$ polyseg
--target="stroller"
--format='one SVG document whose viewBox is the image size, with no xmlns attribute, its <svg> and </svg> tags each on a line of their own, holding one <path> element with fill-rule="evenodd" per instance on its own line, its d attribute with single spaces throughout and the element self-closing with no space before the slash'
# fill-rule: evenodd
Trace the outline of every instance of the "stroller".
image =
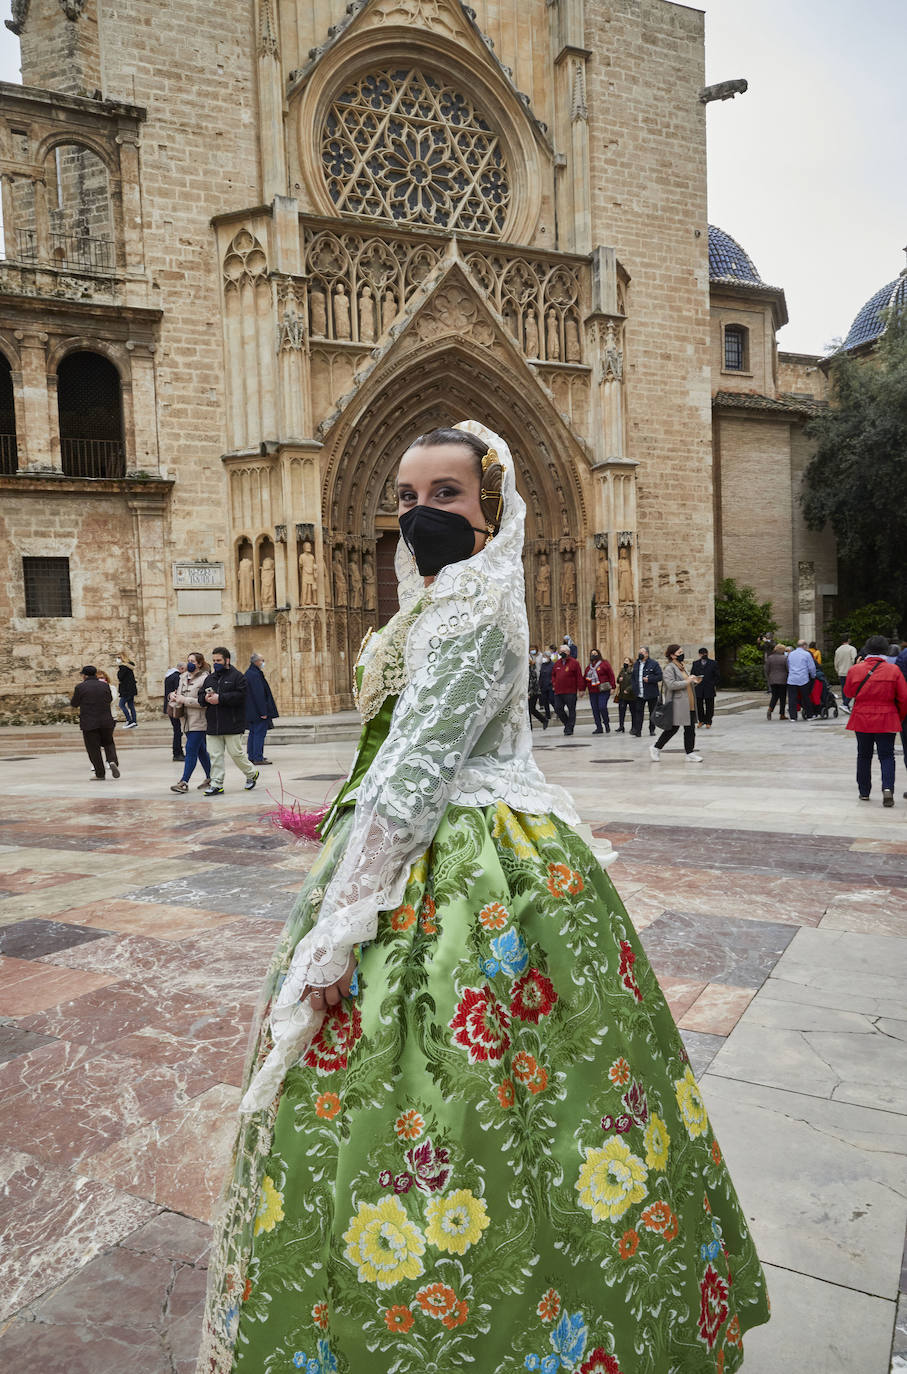
<svg viewBox="0 0 907 1374">
<path fill-rule="evenodd" d="M 826 720 L 831 715 L 838 718 L 838 700 L 830 688 L 824 673 L 821 668 L 817 666 L 815 680 L 810 695 L 814 715 Z"/>
</svg>

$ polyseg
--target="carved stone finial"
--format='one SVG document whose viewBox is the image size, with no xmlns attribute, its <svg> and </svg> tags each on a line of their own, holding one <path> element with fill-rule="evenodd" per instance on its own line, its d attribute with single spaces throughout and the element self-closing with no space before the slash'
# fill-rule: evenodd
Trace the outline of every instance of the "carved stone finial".
<svg viewBox="0 0 907 1374">
<path fill-rule="evenodd" d="M 85 6 L 86 0 L 59 0 L 60 5 L 67 19 L 74 22 L 79 18 Z"/>
<path fill-rule="evenodd" d="M 259 56 L 266 56 L 279 57 L 279 51 L 278 30 L 273 8 L 272 0 L 260 0 L 258 47 Z"/>
<path fill-rule="evenodd" d="M 5 26 L 16 35 L 20 36 L 29 12 L 30 0 L 12 0 L 11 11 L 11 18 L 5 21 Z"/>
</svg>

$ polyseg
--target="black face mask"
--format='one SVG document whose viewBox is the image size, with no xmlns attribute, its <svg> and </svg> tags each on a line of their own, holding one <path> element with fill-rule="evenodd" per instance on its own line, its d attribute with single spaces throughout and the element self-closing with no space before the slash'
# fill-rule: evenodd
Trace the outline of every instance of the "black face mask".
<svg viewBox="0 0 907 1374">
<path fill-rule="evenodd" d="M 486 533 L 484 527 L 473 527 L 464 515 L 428 506 L 419 505 L 409 509 L 400 516 L 399 523 L 403 539 L 415 558 L 421 576 L 434 576 L 449 564 L 462 561 L 471 556 L 474 550 L 473 532 Z"/>
</svg>

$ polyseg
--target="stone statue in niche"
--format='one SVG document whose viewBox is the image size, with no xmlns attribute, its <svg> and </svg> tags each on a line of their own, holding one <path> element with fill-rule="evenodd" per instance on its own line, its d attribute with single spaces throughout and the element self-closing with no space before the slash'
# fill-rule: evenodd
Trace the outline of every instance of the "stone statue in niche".
<svg viewBox="0 0 907 1374">
<path fill-rule="evenodd" d="M 254 581 L 254 571 L 252 559 L 245 553 L 239 560 L 238 573 L 238 608 L 240 612 L 247 612 L 255 609 Z"/>
<path fill-rule="evenodd" d="M 343 340 L 351 340 L 351 326 L 350 303 L 343 284 L 339 282 L 335 290 L 333 302 L 334 314 L 334 332 L 335 338 Z"/>
<path fill-rule="evenodd" d="M 561 357 L 559 324 L 556 312 L 552 309 L 548 312 L 546 326 L 546 356 L 549 361 L 559 361 Z"/>
<path fill-rule="evenodd" d="M 630 546 L 621 546 L 618 552 L 618 598 L 621 603 L 632 603 L 635 599 Z"/>
<path fill-rule="evenodd" d="M 578 322 L 573 316 L 568 316 L 565 327 L 566 343 L 566 361 L 576 363 L 581 362 L 582 356 Z"/>
<path fill-rule="evenodd" d="M 334 552 L 332 566 L 332 574 L 333 596 L 335 606 L 342 607 L 347 606 L 348 594 L 344 555 L 342 550 L 339 546 Z"/>
<path fill-rule="evenodd" d="M 263 610 L 274 610 L 276 606 L 275 567 L 274 559 L 269 556 L 264 558 L 261 565 L 260 580 L 261 606 Z"/>
<path fill-rule="evenodd" d="M 349 575 L 349 603 L 350 609 L 358 610 L 362 608 L 363 583 L 361 570 L 358 560 L 355 555 L 350 558 L 348 571 Z"/>
<path fill-rule="evenodd" d="M 311 606 L 317 603 L 316 562 L 310 541 L 305 541 L 298 561 L 300 584 L 300 604 L 304 606 Z"/>
<path fill-rule="evenodd" d="M 389 476 L 384 485 L 379 503 L 379 510 L 384 513 L 396 513 L 398 508 L 398 500 L 395 485 L 395 480 L 393 476 Z"/>
<path fill-rule="evenodd" d="M 536 314 L 534 310 L 530 310 L 527 314 L 525 324 L 525 351 L 527 356 L 531 358 L 538 358 L 540 341 Z"/>
<path fill-rule="evenodd" d="M 359 304 L 359 334 L 360 342 L 374 343 L 376 337 L 375 320 L 375 303 L 371 289 L 366 283 L 361 290 Z"/>
<path fill-rule="evenodd" d="M 610 576 L 607 552 L 603 548 L 598 555 L 598 571 L 596 591 L 596 606 L 602 606 L 610 603 Z"/>
<path fill-rule="evenodd" d="M 322 338 L 327 336 L 327 315 L 326 298 L 324 293 L 319 286 L 313 286 L 311 292 L 311 327 L 313 336 Z"/>
<path fill-rule="evenodd" d="M 567 551 L 564 555 L 561 584 L 562 590 L 562 601 L 565 606 L 572 606 L 576 604 L 576 570 L 574 556 L 571 552 Z"/>
<path fill-rule="evenodd" d="M 370 554 L 366 554 L 363 561 L 362 571 L 364 608 L 366 612 L 377 612 L 377 586 L 374 560 Z"/>
<path fill-rule="evenodd" d="M 393 291 L 389 290 L 385 292 L 382 303 L 381 314 L 382 332 L 386 333 L 390 328 L 397 316 L 397 302 Z"/>
<path fill-rule="evenodd" d="M 535 580 L 535 595 L 537 607 L 542 608 L 550 608 L 551 602 L 551 571 L 546 554 L 541 554 Z"/>
</svg>

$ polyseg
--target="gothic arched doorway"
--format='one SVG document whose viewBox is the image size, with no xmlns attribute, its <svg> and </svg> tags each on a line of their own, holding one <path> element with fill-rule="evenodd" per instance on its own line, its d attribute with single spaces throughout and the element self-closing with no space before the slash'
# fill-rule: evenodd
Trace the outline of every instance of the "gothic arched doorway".
<svg viewBox="0 0 907 1374">
<path fill-rule="evenodd" d="M 525 566 L 530 633 L 544 643 L 568 629 L 576 635 L 591 597 L 592 568 L 586 569 L 586 545 L 590 540 L 583 480 L 589 464 L 584 451 L 531 377 L 517 375 L 506 358 L 458 339 L 447 338 L 399 357 L 386 369 L 378 367 L 327 436 L 323 488 L 323 522 L 336 559 L 372 561 L 378 579 L 376 615 L 336 606 L 328 621 L 333 663 L 354 656 L 367 625 L 385 622 L 396 606 L 392 566 L 398 533 L 391 487 L 396 467 L 409 442 L 418 434 L 468 418 L 478 419 L 505 439 L 515 459 L 517 485 L 527 505 Z M 347 691 L 345 681 L 337 680 L 337 692 L 343 698 Z"/>
</svg>

